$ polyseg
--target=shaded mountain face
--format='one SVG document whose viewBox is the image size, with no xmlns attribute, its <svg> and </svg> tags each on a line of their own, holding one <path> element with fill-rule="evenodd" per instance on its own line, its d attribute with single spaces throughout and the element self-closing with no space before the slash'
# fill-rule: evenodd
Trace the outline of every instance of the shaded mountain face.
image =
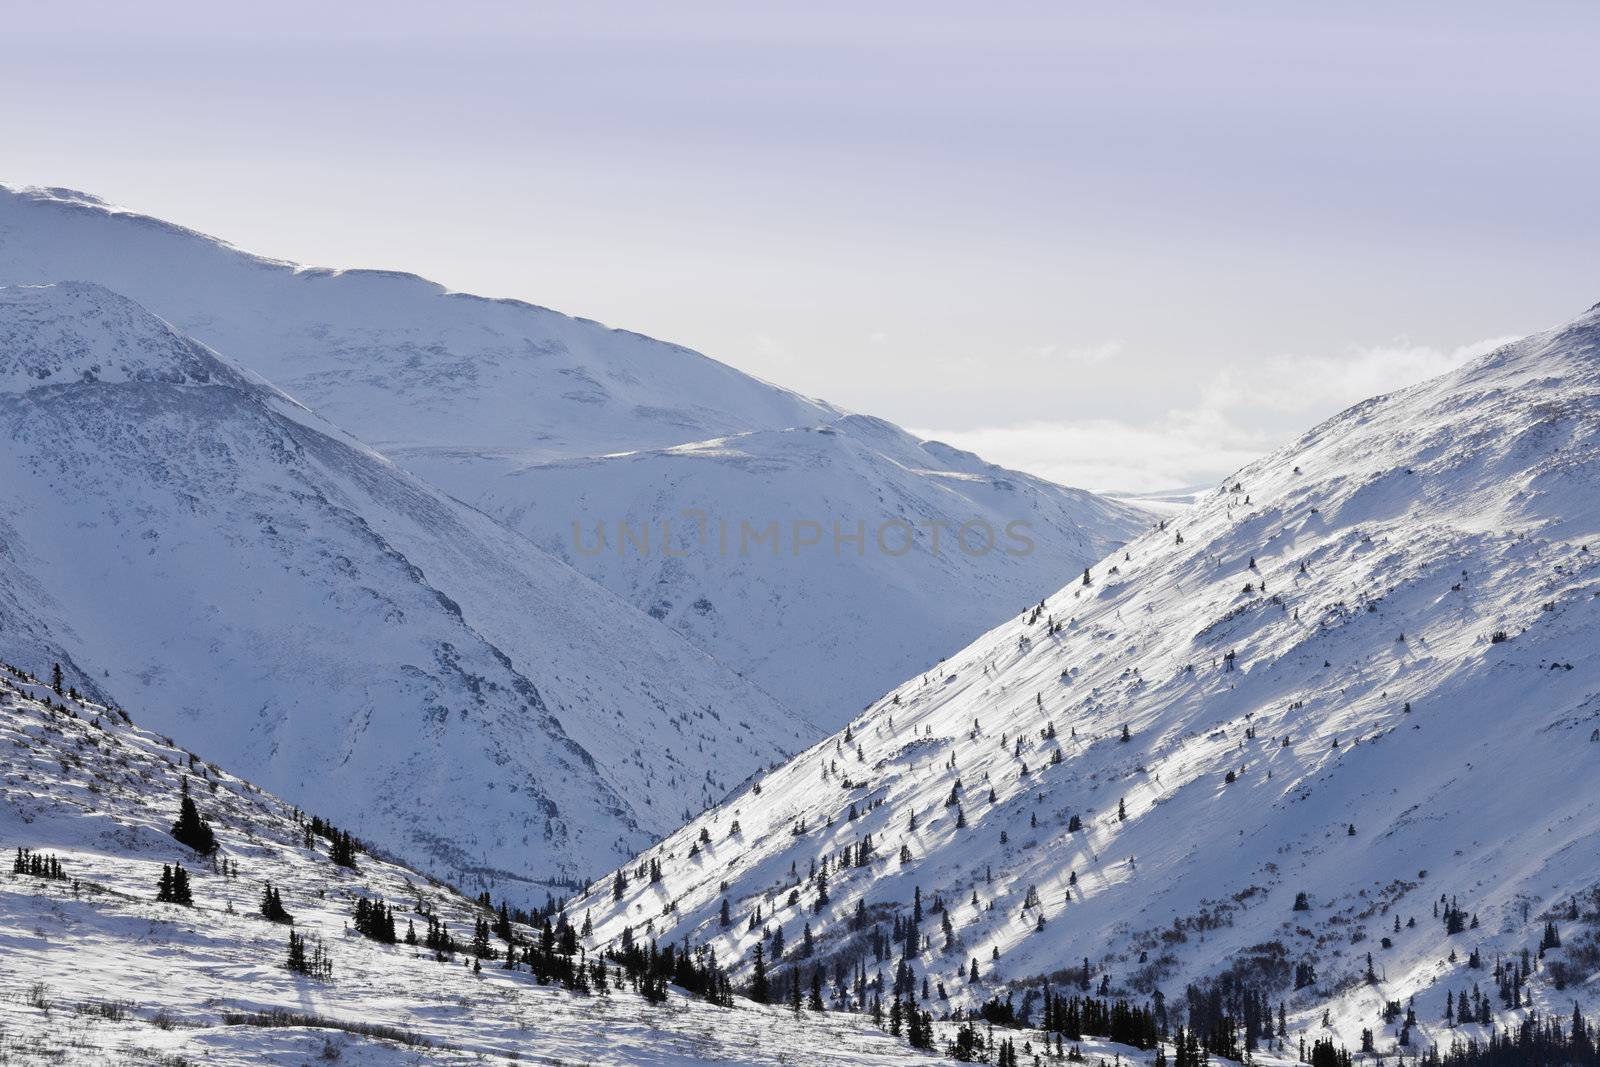
<svg viewBox="0 0 1600 1067">
<path fill-rule="evenodd" d="M 116 211 L 81 193 L 0 188 L 0 285 L 85 279 L 124 293 L 446 492 L 515 528 L 817 722 L 834 727 L 907 674 L 925 668 L 1148 526 L 1149 516 L 1135 508 L 986 464 L 978 458 L 751 378 L 687 349 L 526 304 L 454 294 L 415 276 L 374 271 L 331 272 L 265 260 L 168 223 Z M 687 512 L 733 525 L 734 549 L 670 554 L 661 544 L 662 523 L 684 533 Z M 758 533 L 777 523 L 782 545 L 740 553 L 736 534 L 746 522 Z M 597 524 L 608 532 L 606 551 L 579 552 L 575 532 Z M 997 547 L 974 554 L 952 544 L 968 522 L 975 547 L 986 529 Z M 835 526 L 846 535 L 865 529 L 865 550 L 832 551 Z M 1023 522 L 1029 551 L 1010 555 L 1006 527 Z M 911 522 L 920 534 L 911 552 L 899 554 L 898 522 Z M 653 531 L 648 550 L 624 546 L 622 528 Z M 825 531 L 819 546 L 794 546 L 814 525 Z M 941 553 L 933 543 L 935 525 L 945 526 Z"/>
<path fill-rule="evenodd" d="M 0 526 L 0 642 L 6 658 L 41 670 L 61 661 L 70 685 L 120 701 L 148 723 L 438 874 L 501 888 L 579 877 L 639 848 L 810 734 L 812 727 L 651 620 L 493 521 L 428 486 L 125 298 L 92 284 L 0 288 Z"/>
<path fill-rule="evenodd" d="M 1600 959 L 1600 806 L 1594 787 L 1600 728 L 1600 307 L 1568 325 L 1506 347 L 1454 374 L 1356 406 L 1239 473 L 1197 503 L 926 674 L 911 679 L 835 734 L 624 866 L 626 889 L 605 878 L 572 906 L 593 912 L 597 944 L 633 934 L 711 941 L 721 959 L 748 962 L 782 930 L 782 968 L 843 965 L 892 975 L 903 958 L 916 982 L 943 986 L 952 1007 L 1079 982 L 1142 1000 L 1160 989 L 1180 1020 L 1189 983 L 1284 1006 L 1291 1042 L 1330 1033 L 1354 1048 L 1369 1027 L 1379 1052 L 1393 1052 L 1406 1020 L 1383 1006 L 1416 1004 L 1412 1049 L 1488 1033 L 1480 1023 L 1444 1029 L 1462 995 L 1503 1023 L 1510 1008 L 1593 1013 Z M 633 875 L 653 861 L 663 874 L 654 884 Z"/>
</svg>

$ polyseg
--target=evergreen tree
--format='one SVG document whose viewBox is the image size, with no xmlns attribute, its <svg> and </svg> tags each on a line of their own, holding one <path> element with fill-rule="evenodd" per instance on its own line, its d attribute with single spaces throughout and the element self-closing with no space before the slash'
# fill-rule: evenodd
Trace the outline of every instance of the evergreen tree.
<svg viewBox="0 0 1600 1067">
<path fill-rule="evenodd" d="M 262 916 L 275 923 L 292 924 L 293 919 L 283 906 L 279 891 L 269 883 L 264 887 L 260 908 L 260 912 Z"/>
<path fill-rule="evenodd" d="M 756 1003 L 765 1004 L 770 1001 L 770 991 L 765 961 L 763 945 L 759 942 L 755 945 L 750 992 L 750 999 Z"/>
<path fill-rule="evenodd" d="M 330 841 L 330 860 L 335 864 L 353 870 L 357 869 L 356 864 L 356 855 L 357 847 L 355 841 L 347 831 L 334 831 Z"/>
<path fill-rule="evenodd" d="M 182 781 L 179 819 L 171 827 L 171 835 L 177 840 L 202 855 L 209 855 L 218 848 L 215 836 L 209 824 L 200 814 L 189 792 L 187 776 Z"/>
<path fill-rule="evenodd" d="M 162 874 L 158 882 L 157 901 L 192 907 L 193 901 L 188 872 L 180 865 L 164 865 Z"/>
</svg>

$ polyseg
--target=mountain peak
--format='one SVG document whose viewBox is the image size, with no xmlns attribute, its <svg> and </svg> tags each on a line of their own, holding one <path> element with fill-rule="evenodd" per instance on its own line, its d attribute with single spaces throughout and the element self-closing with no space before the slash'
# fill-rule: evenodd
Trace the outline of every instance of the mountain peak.
<svg viewBox="0 0 1600 1067">
<path fill-rule="evenodd" d="M 40 386 L 90 382 L 157 381 L 173 384 L 209 384 L 234 379 L 234 374 L 203 346 L 186 337 L 136 303 L 101 286 L 82 282 L 62 282 L 53 284 L 0 287 L 0 389 L 21 393 Z"/>
</svg>

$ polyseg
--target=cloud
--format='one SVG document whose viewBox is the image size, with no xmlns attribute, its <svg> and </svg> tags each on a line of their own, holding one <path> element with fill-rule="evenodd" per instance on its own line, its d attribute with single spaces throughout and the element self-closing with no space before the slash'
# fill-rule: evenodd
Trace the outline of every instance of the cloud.
<svg viewBox="0 0 1600 1067">
<path fill-rule="evenodd" d="M 1337 356 L 1281 356 L 1251 367 L 1228 366 L 1200 390 L 1196 404 L 1143 421 L 1109 419 L 1028 421 L 1015 424 L 954 429 L 916 429 L 911 432 L 978 453 L 989 461 L 1040 475 L 1058 483 L 1111 492 L 1148 492 L 1215 483 L 1326 417 L 1368 397 L 1395 390 L 1455 369 L 1515 338 L 1492 338 L 1448 350 L 1406 343 L 1352 349 Z"/>
<path fill-rule="evenodd" d="M 1125 348 L 1123 340 L 1113 338 L 1095 345 L 1083 346 L 1066 346 L 1055 344 L 1028 346 L 1023 349 L 1023 354 L 1031 359 L 1059 364 L 1068 364 L 1080 366 L 1092 366 L 1102 364 L 1121 354 Z"/>
<path fill-rule="evenodd" d="M 1219 411 L 1195 409 L 1169 412 L 1162 418 L 1144 423 L 1107 419 L 1064 421 L 1038 421 L 954 431 L 914 429 L 914 433 L 978 453 L 991 462 L 1037 474 L 1058 483 L 1104 491 L 1143 492 L 1211 482 L 1271 449 L 1277 442 L 1271 435 L 1235 424 Z"/>
<path fill-rule="evenodd" d="M 1498 336 L 1447 350 L 1402 341 L 1388 345 L 1352 349 L 1339 356 L 1286 355 L 1272 358 L 1253 368 L 1228 367 L 1202 391 L 1201 407 L 1237 411 L 1263 408 L 1274 412 L 1331 414 L 1360 401 L 1449 372 L 1517 338 Z"/>
</svg>

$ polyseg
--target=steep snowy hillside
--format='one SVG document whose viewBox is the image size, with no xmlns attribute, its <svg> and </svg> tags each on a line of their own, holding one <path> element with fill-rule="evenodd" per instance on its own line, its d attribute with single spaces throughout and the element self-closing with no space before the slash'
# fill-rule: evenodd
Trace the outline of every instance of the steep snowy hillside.
<svg viewBox="0 0 1600 1067">
<path fill-rule="evenodd" d="M 0 1059 L 9 1064 L 117 1064 L 210 1065 L 569 1063 L 607 1064 L 792 1063 L 798 1049 L 813 1063 L 879 1065 L 933 1062 L 862 1018 L 753 1005 L 716 1006 L 674 987 L 647 998 L 618 961 L 608 962 L 603 986 L 589 961 L 562 950 L 564 920 L 556 914 L 546 948 L 541 915 L 500 915 L 450 888 L 379 855 L 357 850 L 351 867 L 334 862 L 334 844 L 310 816 L 99 705 L 56 695 L 43 685 L 6 673 L 0 679 L 0 835 L 0 951 Z M 203 856 L 172 837 L 185 789 L 216 838 L 217 851 Z M 157 901 L 165 869 L 184 868 L 191 904 Z M 320 976 L 288 969 L 290 936 L 303 939 L 308 964 L 321 955 L 332 967 Z M 357 925 L 361 900 L 386 902 L 383 924 Z M 261 910 L 268 887 L 289 921 L 270 921 Z M 430 918 L 445 929 L 454 947 L 429 941 Z M 373 939 L 384 934 L 392 911 L 395 942 Z M 515 967 L 507 968 L 507 933 L 514 941 Z"/>
<path fill-rule="evenodd" d="M 484 483 L 480 504 L 617 593 L 668 623 L 816 720 L 839 726 L 889 681 L 920 670 L 973 636 L 976 617 L 990 622 L 1062 581 L 1148 525 L 1144 515 L 1100 498 L 986 464 L 971 454 L 919 440 L 880 420 L 850 415 L 826 426 L 745 434 L 672 448 L 538 465 Z M 571 527 L 551 532 L 547 516 L 575 506 Z"/>
<path fill-rule="evenodd" d="M 452 293 L 415 276 L 375 271 L 325 271 L 260 259 L 192 231 L 115 209 L 70 190 L 16 190 L 0 186 L 0 285 L 84 279 L 125 294 L 187 333 L 269 380 L 321 415 L 440 488 L 564 553 L 574 567 L 653 612 L 723 663 L 768 685 L 807 682 L 784 699 L 800 712 L 831 727 L 890 685 L 1003 620 L 1016 602 L 1055 585 L 1148 525 L 1144 511 L 987 465 L 943 445 L 919 442 L 880 420 L 846 417 L 830 406 L 769 385 L 686 349 L 522 303 Z M 819 524 L 870 531 L 864 554 L 808 552 L 796 565 L 705 556 L 687 561 L 572 552 L 574 522 L 600 520 L 616 535 L 617 523 L 679 524 L 686 507 L 738 524 Z M 1029 522 L 1030 555 L 949 553 L 932 559 L 930 523 L 960 524 L 986 520 L 1002 546 L 1007 523 Z M 925 532 L 911 557 L 878 551 L 871 533 L 891 520 L 911 521 Z"/>
<path fill-rule="evenodd" d="M 433 490 L 123 298 L 92 284 L 0 289 L 0 655 L 37 668 L 61 661 L 70 684 L 152 712 L 149 723 L 442 876 L 503 891 L 510 881 L 583 878 L 641 847 L 814 733 L 786 709 L 651 620 L 490 519 Z"/>
<path fill-rule="evenodd" d="M 805 974 L 822 964 L 838 1004 L 853 1003 L 852 974 L 894 974 L 903 956 L 936 1005 L 967 1007 L 1008 991 L 1025 1004 L 1045 980 L 1143 999 L 1161 990 L 1174 1017 L 1209 1027 L 1217 1002 L 1183 996 L 1191 982 L 1218 994 L 1232 1017 L 1305 1038 L 1333 1033 L 1353 1050 L 1369 1028 L 1379 1052 L 1437 1044 L 1539 1011 L 1558 1017 L 1600 1002 L 1600 656 L 1600 306 L 1569 325 L 1506 347 L 1452 375 L 1358 405 L 1248 468 L 1196 504 L 931 671 L 903 684 L 834 736 L 693 822 L 572 904 L 593 913 L 597 946 L 633 934 L 710 940 L 724 959 L 751 961 L 758 946 Z"/>
</svg>

